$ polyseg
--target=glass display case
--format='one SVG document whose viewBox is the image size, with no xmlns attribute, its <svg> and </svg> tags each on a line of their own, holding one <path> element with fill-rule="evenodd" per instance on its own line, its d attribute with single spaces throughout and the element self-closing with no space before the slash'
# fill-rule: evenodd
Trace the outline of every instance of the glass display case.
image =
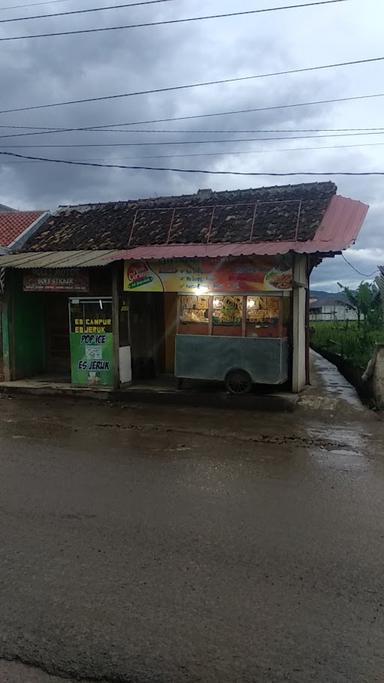
<svg viewBox="0 0 384 683">
<path fill-rule="evenodd" d="M 178 334 L 196 334 L 220 336 L 263 337 L 283 338 L 287 336 L 290 305 L 290 296 L 277 295 L 252 295 L 248 296 L 226 295 L 180 295 L 179 300 Z"/>
<path fill-rule="evenodd" d="M 188 378 L 192 379 L 225 381 L 228 389 L 234 393 L 250 389 L 252 383 L 279 384 L 286 382 L 289 376 L 289 352 L 288 325 L 291 307 L 291 294 L 279 292 L 271 294 L 262 292 L 256 295 L 239 295 L 227 294 L 199 296 L 179 295 L 179 310 L 176 343 L 175 374 L 180 380 Z"/>
<path fill-rule="evenodd" d="M 209 334 L 210 302 L 210 297 L 206 296 L 185 295 L 180 297 L 179 306 L 179 333 L 188 334 Z"/>
<path fill-rule="evenodd" d="M 236 296 L 224 295 L 213 297 L 212 316 L 212 333 L 216 335 L 231 336 L 242 336 L 243 307 L 243 296 Z"/>
<path fill-rule="evenodd" d="M 248 296 L 246 302 L 246 336 L 271 336 L 276 337 L 280 336 L 281 302 L 281 297 L 269 296 Z"/>
</svg>

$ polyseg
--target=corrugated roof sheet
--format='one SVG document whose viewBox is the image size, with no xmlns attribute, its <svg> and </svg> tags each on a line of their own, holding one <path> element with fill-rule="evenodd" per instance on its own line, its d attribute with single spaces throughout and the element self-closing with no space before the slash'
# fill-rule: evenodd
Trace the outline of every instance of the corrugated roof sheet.
<svg viewBox="0 0 384 683">
<path fill-rule="evenodd" d="M 0 245 L 4 247 L 8 247 L 34 223 L 45 213 L 42 211 L 15 211 L 11 210 L 9 211 L 0 212 Z"/>
<path fill-rule="evenodd" d="M 122 259 L 121 252 L 114 250 L 106 250 L 98 251 L 67 251 L 35 253 L 31 252 L 0 255 L 0 267 L 25 268 L 25 269 L 40 268 L 75 268 L 99 266 L 104 266 L 114 261 Z"/>
<path fill-rule="evenodd" d="M 126 260 L 140 260 L 177 258 L 208 257 L 214 258 L 218 257 L 260 255 L 276 255 L 290 252 L 311 254 L 320 253 L 335 253 L 347 248 L 355 242 L 368 211 L 368 206 L 358 201 L 338 196 L 333 197 L 312 240 L 303 241 L 293 240 L 284 240 L 273 242 L 244 242 L 225 244 L 211 244 L 157 245 L 138 247 L 120 252 L 120 257 Z"/>
</svg>

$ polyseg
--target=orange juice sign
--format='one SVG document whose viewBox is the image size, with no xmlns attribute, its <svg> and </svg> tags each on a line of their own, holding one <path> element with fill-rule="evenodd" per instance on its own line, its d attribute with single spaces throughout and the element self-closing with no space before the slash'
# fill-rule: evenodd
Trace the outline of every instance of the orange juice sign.
<svg viewBox="0 0 384 683">
<path fill-rule="evenodd" d="M 229 260 L 197 259 L 175 259 L 160 261 L 133 261 L 125 263 L 124 278 L 124 291 L 135 292 L 165 292 L 198 293 L 200 288 L 202 292 L 223 293 L 265 291 L 288 290 L 292 288 L 292 268 L 289 259 L 279 260 L 273 257 L 249 258 Z"/>
</svg>

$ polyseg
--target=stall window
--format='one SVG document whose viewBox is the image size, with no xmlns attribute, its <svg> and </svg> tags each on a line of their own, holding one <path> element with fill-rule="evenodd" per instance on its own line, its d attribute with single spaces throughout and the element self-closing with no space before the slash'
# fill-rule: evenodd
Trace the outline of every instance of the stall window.
<svg viewBox="0 0 384 683">
<path fill-rule="evenodd" d="M 234 336 L 242 336 L 243 304 L 243 297 L 239 296 L 225 296 L 215 296 L 213 299 L 213 313 L 212 318 L 213 330 L 213 334 L 217 335 Z"/>
<path fill-rule="evenodd" d="M 180 308 L 179 329 L 179 333 L 183 334 L 208 334 L 209 330 L 209 296 L 195 296 L 189 295 L 180 297 Z"/>
<path fill-rule="evenodd" d="M 246 304 L 246 335 L 249 337 L 256 336 L 279 337 L 281 333 L 280 317 L 281 297 L 271 296 L 266 297 L 258 296 L 248 296 Z"/>
</svg>

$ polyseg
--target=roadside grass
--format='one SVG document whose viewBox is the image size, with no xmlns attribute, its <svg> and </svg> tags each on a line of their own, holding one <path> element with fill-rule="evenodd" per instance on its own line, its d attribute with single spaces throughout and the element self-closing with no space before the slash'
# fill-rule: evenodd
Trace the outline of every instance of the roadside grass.
<svg viewBox="0 0 384 683">
<path fill-rule="evenodd" d="M 367 327 L 362 323 L 359 327 L 356 321 L 345 321 L 336 322 L 320 321 L 310 323 L 311 333 L 311 343 L 316 349 L 335 353 L 339 355 L 344 359 L 349 361 L 358 368 L 364 369 L 367 365 L 373 354 L 374 348 L 377 343 L 384 343 L 384 327 L 374 329 Z"/>
</svg>

